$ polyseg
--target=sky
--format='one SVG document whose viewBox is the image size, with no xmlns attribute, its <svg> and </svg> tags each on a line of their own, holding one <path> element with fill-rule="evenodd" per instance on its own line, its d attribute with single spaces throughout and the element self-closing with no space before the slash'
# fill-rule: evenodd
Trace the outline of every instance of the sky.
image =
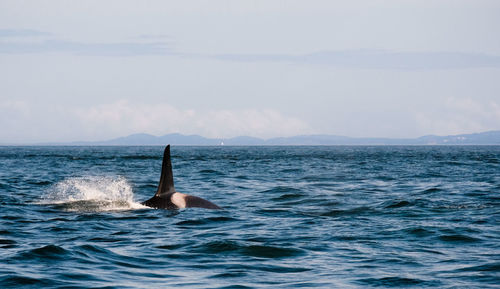
<svg viewBox="0 0 500 289">
<path fill-rule="evenodd" d="M 308 134 L 327 134 L 357 137 L 381 137 L 408 138 L 431 134 L 446 135 L 500 130 L 500 1 L 422 0 L 277 1 L 273 0 L 139 1 L 0 0 L 0 143 L 25 143 L 105 140 L 137 133 L 160 135 L 171 133 L 194 134 L 221 139 L 242 135 L 266 138 Z"/>
</svg>

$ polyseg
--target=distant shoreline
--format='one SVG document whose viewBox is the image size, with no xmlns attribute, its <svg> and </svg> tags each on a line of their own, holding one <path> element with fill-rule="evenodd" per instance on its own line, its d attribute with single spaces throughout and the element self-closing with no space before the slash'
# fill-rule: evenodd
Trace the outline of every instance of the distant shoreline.
<svg viewBox="0 0 500 289">
<path fill-rule="evenodd" d="M 208 138 L 197 135 L 185 135 L 177 133 L 160 136 L 156 136 L 148 134 L 135 134 L 103 141 L 50 142 L 30 143 L 10 143 L 0 144 L 0 146 L 161 146 L 166 144 L 170 144 L 180 146 L 296 146 L 430 146 L 434 145 L 438 146 L 475 145 L 500 145 L 500 130 L 479 133 L 443 136 L 428 135 L 416 138 L 359 138 L 331 135 L 304 135 L 288 137 L 281 137 L 266 139 L 244 136 L 224 139 Z"/>
<path fill-rule="evenodd" d="M 229 148 L 254 147 L 268 148 L 279 147 L 324 147 L 475 147 L 493 147 L 500 146 L 500 144 L 425 144 L 376 144 L 372 145 L 368 144 L 352 144 L 354 145 L 347 144 L 315 145 L 299 145 L 301 144 L 293 145 L 227 145 L 223 146 L 217 145 L 202 145 L 180 144 L 173 144 L 174 146 L 181 147 L 189 147 L 212 148 L 220 148 L 225 147 Z M 85 147 L 100 147 L 104 148 L 107 147 L 111 148 L 122 147 L 164 147 L 167 143 L 162 145 L 156 144 L 151 145 L 147 144 L 141 145 L 137 144 L 131 145 L 104 145 L 98 144 L 94 145 L 66 144 L 0 144 L 0 148 L 17 147 L 22 148 L 33 147 L 33 148 L 37 147 L 41 148 L 46 147 Z"/>
</svg>

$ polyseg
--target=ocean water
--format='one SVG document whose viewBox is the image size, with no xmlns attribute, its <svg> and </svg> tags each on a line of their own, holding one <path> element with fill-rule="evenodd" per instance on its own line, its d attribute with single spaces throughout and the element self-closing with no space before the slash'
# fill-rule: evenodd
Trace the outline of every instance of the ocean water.
<svg viewBox="0 0 500 289">
<path fill-rule="evenodd" d="M 160 175 L 163 147 L 0 147 L 0 288 L 369 288 L 373 287 L 420 288 L 500 288 L 500 146 L 408 146 L 380 147 L 358 146 L 306 147 L 195 147 L 172 146 L 172 158 L 176 190 L 202 197 L 222 206 L 224 210 L 187 209 L 171 211 L 145 208 L 139 204 L 154 194 Z"/>
</svg>

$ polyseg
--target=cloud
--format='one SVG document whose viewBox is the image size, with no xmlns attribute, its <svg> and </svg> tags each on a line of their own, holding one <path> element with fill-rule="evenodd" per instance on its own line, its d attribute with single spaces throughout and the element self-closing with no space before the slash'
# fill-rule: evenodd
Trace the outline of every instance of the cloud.
<svg viewBox="0 0 500 289">
<path fill-rule="evenodd" d="M 5 100 L 0 102 L 0 125 L 3 129 L 0 132 L 0 143 L 13 143 L 27 141 L 47 140 L 63 133 L 71 133 L 68 128 L 73 125 L 69 119 L 63 121 L 66 110 L 54 104 L 49 107 L 46 107 L 25 101 L 21 100 Z"/>
<path fill-rule="evenodd" d="M 23 42 L 16 42 L 0 43 L 0 53 L 20 54 L 25 53 L 47 53 L 56 52 L 71 53 L 79 55 L 121 56 L 148 55 L 162 55 L 171 54 L 167 43 L 162 42 L 140 43 L 81 43 L 68 41 L 52 40 L 46 40 L 42 41 L 29 43 Z"/>
<path fill-rule="evenodd" d="M 366 69 L 433 70 L 442 69 L 495 68 L 500 68 L 500 56 L 487 54 L 459 52 L 399 52 L 383 50 L 374 50 L 366 49 L 354 50 L 322 51 L 313 53 L 293 55 L 285 54 L 201 54 L 177 52 L 172 49 L 172 41 L 169 35 L 163 34 L 140 34 L 130 42 L 90 43 L 66 40 L 58 38 L 51 33 L 29 29 L 0 29 L 0 53 L 11 54 L 42 53 L 70 53 L 78 55 L 119 56 L 164 55 L 173 55 L 190 58 L 206 58 L 232 62 L 275 63 L 285 63 L 343 68 Z"/>
<path fill-rule="evenodd" d="M 60 39 L 49 33 L 35 30 L 8 30 L 4 29 L 0 31 L 0 53 L 9 54 L 44 53 L 70 53 L 78 55 L 118 56 L 156 55 L 161 55 L 172 54 L 170 47 L 170 43 L 161 39 L 145 39 L 134 42 L 87 43 Z"/>
<path fill-rule="evenodd" d="M 29 29 L 0 29 L 0 38 L 22 37 L 26 37 L 47 36 L 52 34 L 45 32 L 37 30 Z"/>
<path fill-rule="evenodd" d="M 467 133 L 472 133 L 500 129 L 500 105 L 495 101 L 491 101 L 487 103 L 481 103 L 471 98 L 462 98 L 450 97 L 445 99 L 444 103 L 440 104 L 439 110 L 434 110 L 430 109 L 426 112 L 420 112 L 415 114 L 416 123 L 422 133 L 428 134 L 449 135 Z"/>
<path fill-rule="evenodd" d="M 310 132 L 309 126 L 303 121 L 297 118 L 291 117 L 270 109 L 260 110 L 254 109 L 232 110 L 204 110 L 180 109 L 167 103 L 158 103 L 150 104 L 121 100 L 115 102 L 86 107 L 74 107 L 51 104 L 40 104 L 17 101 L 8 101 L 0 102 L 0 125 L 5 128 L 0 132 L 0 143 L 15 142 L 40 142 L 53 141 L 104 140 L 136 133 L 148 133 L 156 135 L 161 135 L 169 133 L 198 134 L 206 137 L 225 138 L 243 135 L 260 137 L 287 136 Z"/>
<path fill-rule="evenodd" d="M 380 50 L 346 50 L 344 51 L 327 51 L 298 55 L 262 54 L 225 54 L 208 56 L 210 57 L 225 61 L 260 62 L 268 62 L 319 65 L 343 68 L 372 69 L 398 69 L 421 70 L 444 69 L 491 68 L 500 68 L 500 56 L 475 53 L 451 52 L 396 52 Z"/>
<path fill-rule="evenodd" d="M 139 103 L 133 103 L 126 100 L 121 100 L 116 102 L 83 109 L 78 109 L 76 114 L 88 134 L 94 135 L 101 131 L 107 131 L 107 135 L 120 136 L 133 133 L 144 132 L 159 135 L 177 132 L 192 134 L 198 134 L 208 137 L 216 137 L 223 138 L 244 135 L 264 137 L 277 136 L 287 136 L 306 132 L 310 129 L 306 123 L 299 119 L 283 115 L 279 112 L 270 109 L 262 110 L 249 109 L 239 110 L 205 110 L 201 111 L 190 109 L 180 109 L 166 103 L 149 104 Z"/>
</svg>

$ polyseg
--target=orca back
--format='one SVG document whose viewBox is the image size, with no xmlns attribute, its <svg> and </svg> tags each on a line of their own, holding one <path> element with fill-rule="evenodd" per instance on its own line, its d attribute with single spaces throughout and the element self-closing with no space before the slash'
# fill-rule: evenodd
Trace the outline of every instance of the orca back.
<svg viewBox="0 0 500 289">
<path fill-rule="evenodd" d="M 197 207 L 211 209 L 221 209 L 220 207 L 204 199 L 194 196 L 177 193 L 174 186 L 170 150 L 170 145 L 167 145 L 164 151 L 161 174 L 157 191 L 153 197 L 146 201 L 142 202 L 143 205 L 154 208 L 161 209 L 176 209 L 186 207 Z M 172 201 L 172 196 L 177 196 L 175 199 L 176 204 Z M 182 199 L 178 200 L 179 195 Z"/>
</svg>

